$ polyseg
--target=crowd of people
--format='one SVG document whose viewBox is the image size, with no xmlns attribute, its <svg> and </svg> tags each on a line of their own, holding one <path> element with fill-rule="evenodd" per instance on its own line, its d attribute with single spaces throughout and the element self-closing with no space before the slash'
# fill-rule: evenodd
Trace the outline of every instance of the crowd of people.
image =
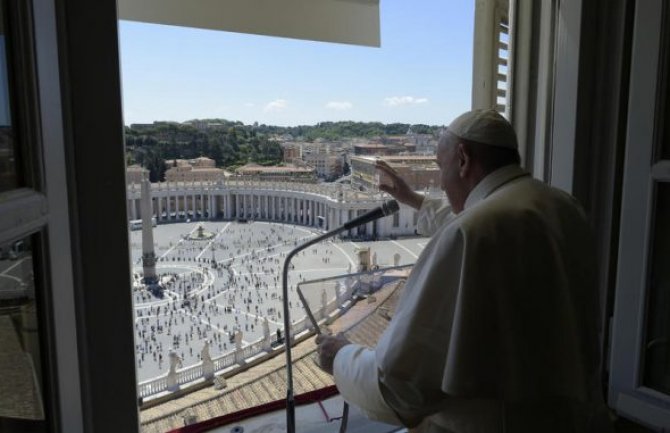
<svg viewBox="0 0 670 433">
<path fill-rule="evenodd" d="M 186 366 L 199 362 L 205 342 L 209 342 L 213 358 L 235 350 L 235 336 L 241 334 L 243 346 L 265 337 L 263 322 L 268 319 L 270 339 L 280 338 L 277 331 L 283 332 L 281 274 L 285 258 L 290 250 L 315 234 L 302 228 L 274 223 L 224 224 L 210 241 L 191 240 L 187 237 L 188 231 L 163 245 L 161 234 L 157 234 L 157 273 L 163 296 L 158 297 L 140 284 L 134 285 L 136 359 L 140 381 L 166 373 L 169 366 L 168 354 L 172 349 Z M 349 259 L 331 244 L 326 243 L 302 252 L 294 260 L 289 279 L 289 290 L 292 295 L 298 282 L 346 272 Z M 297 296 L 289 300 L 292 322 L 299 320 L 306 315 Z M 310 300 L 317 309 L 321 303 L 321 293 L 314 291 Z M 137 261 L 136 281 L 140 281 L 141 261 Z"/>
</svg>

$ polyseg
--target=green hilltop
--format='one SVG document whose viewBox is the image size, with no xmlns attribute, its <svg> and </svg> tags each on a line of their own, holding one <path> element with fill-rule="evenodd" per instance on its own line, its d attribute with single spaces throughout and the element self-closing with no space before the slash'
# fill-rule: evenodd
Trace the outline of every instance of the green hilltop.
<svg viewBox="0 0 670 433">
<path fill-rule="evenodd" d="M 154 181 L 163 180 L 166 167 L 165 160 L 180 159 L 191 159 L 204 156 L 214 159 L 218 167 L 231 168 L 252 162 L 264 165 L 276 165 L 282 162 L 282 150 L 278 140 L 289 135 L 296 140 L 310 142 L 319 139 L 334 141 L 392 135 L 401 135 L 407 133 L 410 128 L 413 133 L 435 135 L 441 127 L 420 124 L 367 122 L 342 121 L 338 122 L 322 122 L 315 125 L 305 125 L 285 127 L 260 124 L 247 125 L 241 122 L 222 119 L 199 119 L 182 123 L 170 122 L 155 122 L 151 124 L 133 124 L 125 128 L 125 141 L 128 164 L 139 164 L 150 170 L 150 179 Z"/>
</svg>

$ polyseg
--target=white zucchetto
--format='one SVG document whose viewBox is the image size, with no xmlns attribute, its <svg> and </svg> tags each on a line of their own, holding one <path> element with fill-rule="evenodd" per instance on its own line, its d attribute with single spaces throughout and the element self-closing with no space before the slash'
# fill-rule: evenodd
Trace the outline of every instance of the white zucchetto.
<svg viewBox="0 0 670 433">
<path fill-rule="evenodd" d="M 505 118 L 496 111 L 492 109 L 478 109 L 464 113 L 452 121 L 447 130 L 460 138 L 488 145 L 516 150 L 518 147 L 517 137 L 513 127 Z"/>
</svg>

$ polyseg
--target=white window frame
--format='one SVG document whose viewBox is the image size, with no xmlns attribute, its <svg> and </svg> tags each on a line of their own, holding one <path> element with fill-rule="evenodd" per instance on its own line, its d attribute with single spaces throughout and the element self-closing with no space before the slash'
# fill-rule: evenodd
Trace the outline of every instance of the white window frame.
<svg viewBox="0 0 670 433">
<path fill-rule="evenodd" d="M 24 178 L 31 180 L 32 187 L 23 187 L 0 193 L 0 244 L 6 244 L 38 233 L 45 248 L 42 252 L 47 260 L 33 260 L 34 274 L 39 276 L 40 290 L 48 291 L 50 302 L 40 307 L 49 311 L 40 313 L 40 317 L 49 317 L 50 323 L 40 325 L 40 333 L 52 326 L 51 333 L 41 336 L 42 341 L 47 341 L 41 348 L 55 364 L 55 368 L 43 368 L 46 381 L 56 386 L 50 395 L 42 395 L 42 399 L 48 401 L 47 428 L 65 432 L 84 432 L 79 374 L 78 349 L 75 313 L 67 189 L 65 171 L 65 152 L 63 138 L 59 76 L 52 72 L 58 70 L 55 23 L 55 10 L 52 2 L 36 2 L 32 9 L 24 4 L 16 23 L 21 29 L 21 33 L 29 33 L 41 43 L 35 45 L 35 53 L 21 52 L 22 57 L 34 54 L 35 74 L 29 73 L 23 80 L 41 89 L 37 101 L 22 101 L 19 113 L 12 113 L 14 121 L 22 119 L 32 131 L 40 131 L 30 136 L 22 136 L 18 144 L 24 157 L 39 159 L 23 165 L 32 172 L 24 173 Z M 19 48 L 25 48 L 25 40 Z M 23 110 L 35 111 L 29 114 Z M 38 111 L 43 114 L 35 116 Z"/>
<path fill-rule="evenodd" d="M 645 0 L 636 2 L 633 35 L 624 173 L 619 255 L 614 312 L 612 320 L 612 336 L 610 366 L 609 404 L 621 414 L 659 431 L 666 431 L 670 425 L 670 396 L 646 387 L 642 384 L 643 350 L 645 343 L 647 280 L 649 266 L 654 199 L 655 181 L 670 181 L 670 174 L 665 163 L 652 165 L 653 159 L 657 94 L 661 78 L 658 74 L 662 24 L 662 0 Z"/>
</svg>

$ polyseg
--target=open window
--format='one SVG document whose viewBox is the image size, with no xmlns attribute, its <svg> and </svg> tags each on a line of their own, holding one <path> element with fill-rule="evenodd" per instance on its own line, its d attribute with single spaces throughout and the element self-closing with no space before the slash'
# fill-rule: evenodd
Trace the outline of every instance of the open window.
<svg viewBox="0 0 670 433">
<path fill-rule="evenodd" d="M 665 1 L 636 2 L 635 14 L 627 140 L 624 178 L 621 228 L 615 306 L 612 322 L 612 342 L 609 399 L 613 407 L 622 414 L 660 431 L 666 431 L 670 423 L 670 324 L 668 320 L 670 308 L 670 276 L 667 265 L 670 243 L 670 140 L 668 133 L 670 98 L 670 59 L 667 48 L 670 44 L 670 9 Z"/>
<path fill-rule="evenodd" d="M 4 294 L 25 303 L 13 305 L 12 327 L 22 359 L 41 359 L 36 368 L 45 422 L 52 431 L 132 431 L 137 428 L 136 382 L 134 375 L 130 299 L 117 289 L 129 286 L 126 195 L 118 62 L 117 1 L 2 1 L 2 48 L 0 52 L 0 252 L 0 285 L 9 287 Z M 626 74 L 613 86 L 630 108 L 624 122 L 613 115 L 611 125 L 628 136 L 620 225 L 614 217 L 607 221 L 621 237 L 610 242 L 620 255 L 604 265 L 617 273 L 616 307 L 612 319 L 612 349 L 608 359 L 610 405 L 621 414 L 660 430 L 668 427 L 667 275 L 661 259 L 667 255 L 667 212 L 667 58 L 667 6 L 661 0 L 629 1 L 564 0 L 536 2 L 510 1 L 509 10 L 504 1 L 476 1 L 487 22 L 477 33 L 487 47 L 473 63 L 487 65 L 474 92 L 482 95 L 482 106 L 502 107 L 517 129 L 526 165 L 534 175 L 574 193 L 601 182 L 609 185 L 615 198 L 618 176 L 607 177 L 581 163 L 579 142 L 609 142 L 584 128 L 609 108 L 610 104 L 592 105 L 580 97 L 580 85 L 611 91 L 580 66 L 608 50 L 584 51 L 589 42 L 616 39 L 624 32 L 608 24 L 616 20 L 588 21 L 621 10 L 634 14 L 633 55 L 620 61 L 631 68 L 629 90 Z M 210 12 L 222 2 L 188 3 L 189 16 L 169 8 L 184 2 L 159 2 L 167 16 L 195 20 L 176 24 L 215 28 L 222 23 L 198 22 L 221 14 L 237 25 L 240 12 L 264 9 L 264 29 L 240 28 L 236 30 L 293 37 L 331 38 L 350 43 L 349 34 L 360 35 L 346 24 L 363 16 L 374 34 L 379 24 L 374 14 L 379 2 L 363 0 L 298 1 L 286 2 L 238 1 L 222 14 Z M 120 18 L 140 17 L 140 1 L 120 2 Z M 293 20 L 276 20 L 278 3 L 295 5 Z M 344 215 L 331 212 L 318 220 L 333 225 Z M 338 36 L 324 34 L 331 16 L 337 24 Z M 377 45 L 379 41 L 367 31 L 364 44 Z M 285 213 L 292 202 L 273 203 Z M 612 216 L 619 209 L 614 205 L 600 215 Z M 598 196 L 586 203 L 596 208 Z"/>
</svg>

